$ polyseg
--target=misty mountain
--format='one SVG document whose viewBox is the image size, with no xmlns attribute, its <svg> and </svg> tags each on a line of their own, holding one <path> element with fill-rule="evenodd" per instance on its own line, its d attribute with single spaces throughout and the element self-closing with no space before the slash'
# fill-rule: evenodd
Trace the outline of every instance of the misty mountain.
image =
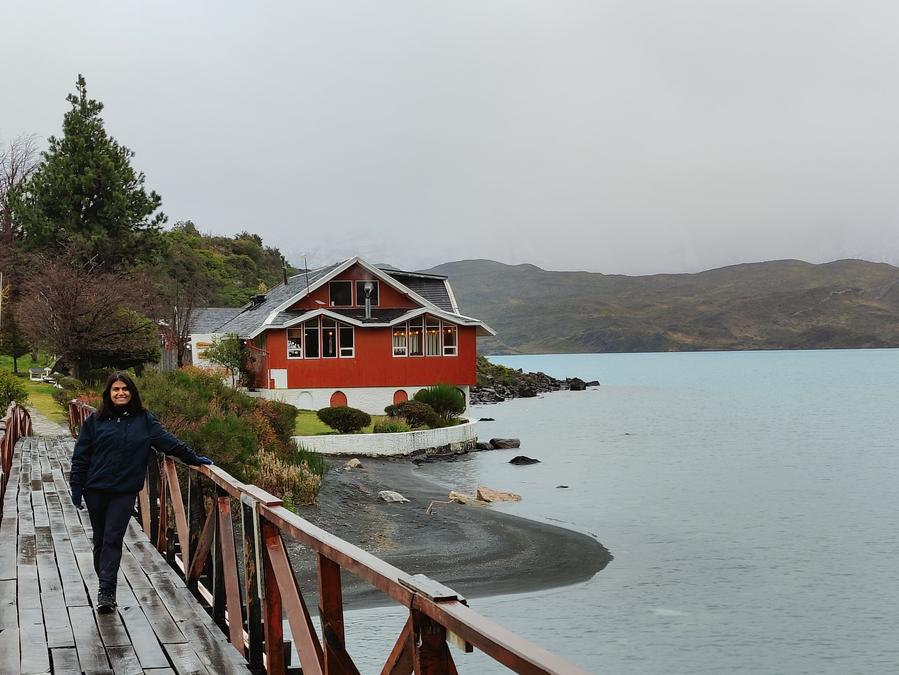
<svg viewBox="0 0 899 675">
<path fill-rule="evenodd" d="M 663 274 L 644 276 L 605 275 L 600 273 L 547 271 L 533 265 L 508 265 L 489 260 L 467 260 L 443 264 L 425 271 L 449 276 L 462 313 L 482 319 L 499 333 L 478 343 L 482 353 L 552 353 L 899 347 L 899 267 L 860 260 L 841 260 L 820 265 L 790 260 L 735 265 L 694 274 Z"/>
</svg>

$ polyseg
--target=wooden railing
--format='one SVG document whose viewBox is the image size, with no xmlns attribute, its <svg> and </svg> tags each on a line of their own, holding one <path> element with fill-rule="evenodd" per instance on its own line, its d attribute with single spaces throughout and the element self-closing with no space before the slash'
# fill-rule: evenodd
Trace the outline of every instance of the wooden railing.
<svg viewBox="0 0 899 675">
<path fill-rule="evenodd" d="M 157 549 L 164 554 L 246 660 L 250 668 L 279 675 L 288 671 L 281 617 L 286 616 L 304 675 L 358 674 L 345 643 L 341 571 L 353 573 L 408 609 L 409 615 L 381 671 L 382 675 L 448 675 L 457 673 L 448 640 L 467 652 L 477 648 L 516 673 L 577 675 L 586 671 L 519 637 L 470 609 L 462 595 L 422 575 L 411 575 L 316 526 L 285 508 L 280 499 L 255 486 L 242 483 L 217 466 L 187 467 L 161 455 L 151 461 L 145 486 L 139 497 L 141 525 Z M 319 639 L 285 546 L 286 536 L 314 551 L 318 569 L 319 615 L 323 640 Z M 74 430 L 92 409 L 72 401 L 69 418 Z M 239 542 L 235 536 L 235 507 L 241 524 Z"/>
<path fill-rule="evenodd" d="M 7 409 L 5 418 L 0 421 L 0 517 L 2 517 L 3 502 L 7 483 L 12 463 L 14 448 L 19 438 L 32 435 L 32 423 L 28 411 L 22 406 L 13 401 Z"/>
</svg>

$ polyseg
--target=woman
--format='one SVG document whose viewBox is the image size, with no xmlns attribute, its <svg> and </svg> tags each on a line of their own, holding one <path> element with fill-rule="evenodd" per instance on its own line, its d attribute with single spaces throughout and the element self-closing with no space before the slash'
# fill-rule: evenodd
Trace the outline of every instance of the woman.
<svg viewBox="0 0 899 675">
<path fill-rule="evenodd" d="M 82 509 L 82 496 L 86 503 L 93 531 L 93 551 L 94 567 L 99 579 L 97 611 L 110 614 L 115 608 L 116 581 L 121 559 L 124 534 L 133 511 L 137 494 L 143 486 L 151 450 L 155 449 L 174 456 L 191 465 L 213 464 L 209 458 L 197 455 L 183 442 L 165 430 L 157 418 L 143 407 L 138 391 L 131 377 L 125 373 L 115 373 L 107 379 L 98 411 L 84 420 L 71 460 L 70 482 L 72 502 L 77 508 Z"/>
</svg>

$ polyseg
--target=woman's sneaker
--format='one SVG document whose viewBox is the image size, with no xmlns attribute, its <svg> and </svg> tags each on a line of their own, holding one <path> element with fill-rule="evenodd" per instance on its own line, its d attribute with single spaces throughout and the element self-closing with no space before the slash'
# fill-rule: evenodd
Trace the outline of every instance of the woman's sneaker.
<svg viewBox="0 0 899 675">
<path fill-rule="evenodd" d="M 115 611 L 116 605 L 115 593 L 107 593 L 103 591 L 98 592 L 97 609 L 98 613 L 107 614 Z"/>
</svg>

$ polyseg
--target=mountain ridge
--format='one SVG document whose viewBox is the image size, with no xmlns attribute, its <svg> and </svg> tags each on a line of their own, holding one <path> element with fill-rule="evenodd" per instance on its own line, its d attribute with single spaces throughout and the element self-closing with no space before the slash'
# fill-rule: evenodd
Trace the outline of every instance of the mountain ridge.
<svg viewBox="0 0 899 675">
<path fill-rule="evenodd" d="M 667 273 L 631 276 L 582 271 L 550 271 L 531 264 L 510 265 L 488 259 L 471 259 L 445 263 L 422 271 L 449 276 L 462 313 L 480 318 L 497 330 L 497 337 L 482 340 L 478 348 L 484 353 L 522 353 L 672 351 L 763 349 L 899 347 L 899 267 L 852 258 L 816 264 L 794 259 L 736 264 L 693 273 Z"/>
</svg>

